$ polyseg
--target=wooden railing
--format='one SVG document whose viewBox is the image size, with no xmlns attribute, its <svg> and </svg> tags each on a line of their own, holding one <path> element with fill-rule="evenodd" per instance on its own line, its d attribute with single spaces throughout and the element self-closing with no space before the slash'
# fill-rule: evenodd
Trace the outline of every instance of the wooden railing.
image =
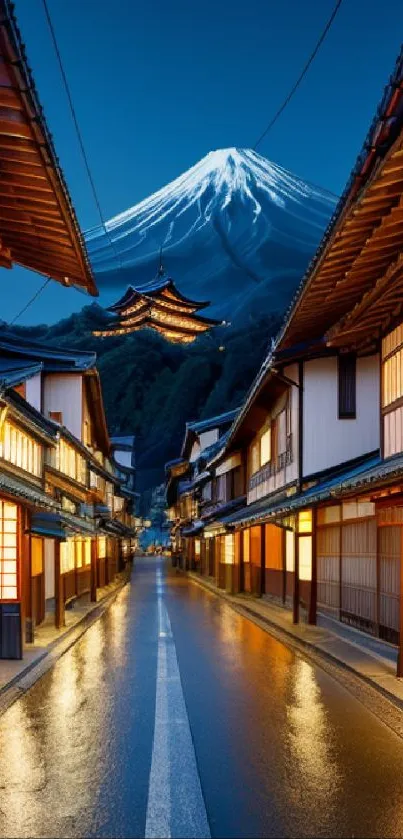
<svg viewBox="0 0 403 839">
<path fill-rule="evenodd" d="M 266 481 L 283 469 L 292 462 L 293 458 L 292 449 L 292 436 L 291 434 L 287 436 L 286 445 L 286 450 L 278 455 L 276 459 L 267 463 L 257 472 L 250 477 L 248 485 L 249 491 L 252 490 Z"/>
</svg>

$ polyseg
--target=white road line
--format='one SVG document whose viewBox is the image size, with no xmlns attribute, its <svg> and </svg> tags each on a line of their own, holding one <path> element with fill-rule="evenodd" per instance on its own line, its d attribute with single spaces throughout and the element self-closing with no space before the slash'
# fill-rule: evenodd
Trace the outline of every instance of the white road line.
<svg viewBox="0 0 403 839">
<path fill-rule="evenodd" d="M 146 839 L 178 839 L 185 836 L 194 839 L 210 839 L 210 833 L 184 697 L 169 616 L 163 600 L 164 584 L 160 568 L 157 573 L 158 613 L 158 645 L 155 722 L 147 807 L 145 835 Z"/>
</svg>

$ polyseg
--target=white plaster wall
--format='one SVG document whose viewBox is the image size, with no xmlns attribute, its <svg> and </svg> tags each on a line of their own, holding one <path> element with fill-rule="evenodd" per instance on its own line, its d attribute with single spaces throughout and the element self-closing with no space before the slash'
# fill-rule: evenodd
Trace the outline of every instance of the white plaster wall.
<svg viewBox="0 0 403 839">
<path fill-rule="evenodd" d="M 49 416 L 49 411 L 58 411 L 62 412 L 63 418 L 63 423 L 80 441 L 82 436 L 82 376 L 74 374 L 70 375 L 49 374 L 45 376 L 44 385 L 44 412 L 45 416 Z"/>
<path fill-rule="evenodd" d="M 41 372 L 26 381 L 25 394 L 26 401 L 39 411 L 41 411 Z"/>
<path fill-rule="evenodd" d="M 377 449 L 380 443 L 379 355 L 357 359 L 356 383 L 357 389 L 356 401 L 357 411 L 356 419 L 338 419 L 338 369 L 336 357 L 317 359 L 305 362 L 304 368 L 303 417 L 303 477 L 334 466 Z"/>
<path fill-rule="evenodd" d="M 217 427 L 216 429 L 212 429 L 203 433 L 199 435 L 200 449 L 201 452 L 206 448 L 216 442 L 219 438 L 219 431 Z"/>
<path fill-rule="evenodd" d="M 53 539 L 44 539 L 44 553 L 45 575 L 45 599 L 47 599 L 55 597 L 55 548 Z"/>
</svg>

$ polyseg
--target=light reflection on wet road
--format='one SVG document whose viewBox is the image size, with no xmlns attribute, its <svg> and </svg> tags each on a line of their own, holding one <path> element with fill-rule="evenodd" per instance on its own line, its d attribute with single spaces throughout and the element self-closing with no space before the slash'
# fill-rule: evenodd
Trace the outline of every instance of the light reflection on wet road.
<svg viewBox="0 0 403 839">
<path fill-rule="evenodd" d="M 179 576 L 170 573 L 162 595 L 169 617 L 211 834 L 218 837 L 309 836 L 383 837 L 403 835 L 403 742 L 327 674 L 295 654 L 212 595 Z M 0 719 L 0 837 L 97 836 L 144 837 L 154 728 L 158 638 L 156 560 L 139 560 L 135 568 L 131 587 L 126 587 L 112 607 L 40 681 Z M 178 765 L 169 780 L 174 798 Z"/>
</svg>

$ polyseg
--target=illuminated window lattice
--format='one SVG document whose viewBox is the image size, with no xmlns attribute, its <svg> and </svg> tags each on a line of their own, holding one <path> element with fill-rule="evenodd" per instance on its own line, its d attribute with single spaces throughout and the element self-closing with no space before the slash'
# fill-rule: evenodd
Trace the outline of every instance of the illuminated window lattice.
<svg viewBox="0 0 403 839">
<path fill-rule="evenodd" d="M 18 600 L 18 535 L 17 530 L 18 520 L 17 507 L 15 504 L 7 502 L 0 502 L 0 600 Z"/>
</svg>

